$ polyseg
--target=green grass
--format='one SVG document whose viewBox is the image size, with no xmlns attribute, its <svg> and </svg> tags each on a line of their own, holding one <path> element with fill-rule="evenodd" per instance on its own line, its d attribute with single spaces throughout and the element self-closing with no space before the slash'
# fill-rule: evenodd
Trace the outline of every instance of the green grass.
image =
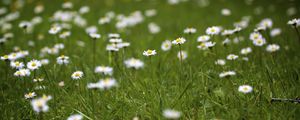
<svg viewBox="0 0 300 120">
<path fill-rule="evenodd" d="M 125 50 L 125 58 L 135 57 L 142 60 L 145 64 L 144 68 L 139 70 L 127 69 L 121 69 L 124 67 L 120 51 L 118 60 L 114 60 L 114 70 L 113 77 L 118 81 L 118 87 L 103 91 L 99 90 L 91 90 L 86 88 L 87 83 L 96 82 L 103 77 L 94 73 L 92 45 L 92 41 L 82 28 L 73 25 L 71 30 L 72 34 L 66 43 L 64 51 L 66 55 L 70 57 L 70 64 L 63 66 L 56 64 L 56 58 L 63 53 L 39 57 L 40 50 L 46 46 L 51 47 L 56 44 L 54 36 L 47 33 L 53 23 L 47 19 L 52 16 L 55 11 L 61 9 L 61 0 L 42 1 L 29 0 L 23 8 L 17 9 L 20 13 L 20 18 L 10 23 L 14 26 L 9 32 L 15 33 L 13 38 L 1 46 L 1 56 L 13 52 L 13 47 L 17 46 L 24 50 L 29 50 L 30 55 L 23 60 L 27 62 L 33 59 L 50 59 L 50 64 L 44 66 L 36 71 L 36 76 L 44 78 L 42 83 L 32 83 L 33 76 L 21 78 L 12 76 L 15 70 L 9 67 L 9 62 L 0 61 L 0 118 L 4 120 L 13 119 L 41 119 L 39 115 L 34 112 L 29 101 L 24 98 L 24 94 L 33 91 L 37 93 L 38 97 L 44 94 L 54 97 L 49 102 L 50 110 L 42 115 L 44 120 L 59 119 L 64 119 L 73 114 L 79 113 L 84 115 L 86 119 L 106 120 L 115 119 L 131 119 L 136 116 L 142 119 L 165 119 L 162 114 L 163 110 L 170 108 L 183 112 L 180 119 L 191 119 L 195 120 L 208 119 L 226 119 L 230 120 L 239 119 L 283 119 L 299 119 L 300 109 L 298 104 L 283 102 L 270 103 L 271 98 L 289 98 L 294 99 L 299 97 L 300 73 L 300 55 L 299 51 L 300 45 L 294 29 L 287 25 L 287 21 L 300 16 L 286 16 L 286 10 L 290 7 L 296 7 L 299 14 L 299 9 L 297 1 L 291 2 L 280 0 L 271 1 L 267 0 L 255 0 L 252 5 L 247 5 L 241 0 L 220 0 L 210 1 L 210 5 L 204 8 L 199 6 L 197 0 L 192 0 L 175 5 L 169 5 L 165 0 L 90 0 L 82 1 L 76 0 L 72 1 L 74 5 L 73 10 L 78 10 L 81 6 L 86 5 L 90 7 L 90 12 L 82 16 L 88 21 L 88 26 L 96 25 L 102 37 L 97 41 L 96 58 L 96 65 L 104 65 L 109 66 L 108 55 L 105 49 L 107 42 L 107 33 L 119 33 L 124 41 L 130 42 L 131 46 Z M 197 36 L 204 35 L 207 27 L 218 25 L 228 29 L 233 29 L 233 23 L 239 21 L 244 16 L 251 16 L 252 18 L 248 27 L 238 34 L 246 39 L 236 44 L 231 44 L 225 47 L 220 44 L 225 38 L 220 35 L 212 39 L 218 43 L 210 52 L 197 49 Z M 255 47 L 249 39 L 249 35 L 254 29 L 256 24 L 264 18 L 272 18 L 274 28 L 281 28 L 282 34 L 271 39 L 280 46 L 280 50 L 272 54 L 265 51 L 266 45 L 262 47 Z M 132 12 L 138 10 L 143 12 L 148 9 L 157 9 L 157 16 L 147 18 L 140 24 L 122 31 L 116 30 L 114 21 L 106 25 L 98 25 L 98 19 L 110 11 L 120 14 L 128 15 Z M 179 58 L 177 58 L 178 46 L 172 46 L 172 50 L 165 52 L 161 50 L 161 43 L 167 39 L 173 40 L 179 37 L 185 37 L 188 41 L 182 45 L 182 49 L 188 51 L 188 57 L 183 62 L 181 71 Z M 43 22 L 35 27 L 34 32 L 30 34 L 24 34 L 22 29 L 17 26 L 23 20 L 30 20 L 35 16 L 43 17 Z M 227 55 L 232 53 L 239 55 L 239 59 L 234 61 L 228 61 L 224 67 L 213 64 L 218 59 L 226 59 Z M 150 34 L 147 27 L 149 22 L 156 22 L 162 30 L 157 34 Z M 254 51 L 248 55 L 249 61 L 243 61 L 239 53 L 241 49 L 250 46 Z M 238 87 L 245 84 L 251 85 L 254 89 L 252 93 L 246 94 L 238 92 Z M 229 70 L 237 71 L 237 75 L 229 78 L 219 78 L 219 73 Z M 77 81 L 71 79 L 71 74 L 78 69 L 84 72 L 84 77 Z M 45 4 L 45 11 L 36 16 L 32 11 L 37 4 Z M 148 49 L 156 49 L 158 54 L 150 58 L 142 55 L 143 51 Z M 188 27 L 195 27 L 198 31 L 192 35 L 183 34 L 183 30 Z M 222 16 L 220 12 L 222 8 L 230 8 L 232 16 Z M 254 14 L 254 9 L 260 6 L 264 11 L 259 15 Z M 76 45 L 76 40 L 81 40 L 87 44 L 83 48 Z M 45 85 L 45 90 L 34 90 L 34 86 Z M 11 11 L 17 11 L 10 5 L 1 4 L 0 5 L 7 8 Z M 37 46 L 32 47 L 28 46 L 28 40 L 33 40 Z M 57 86 L 60 81 L 66 82 L 64 87 Z M 43 40 L 37 40 L 39 34 L 45 35 Z M 273 5 L 274 11 L 269 10 Z M 63 43 L 62 38 L 57 41 Z M 1 32 L 1 36 L 7 32 Z"/>
</svg>

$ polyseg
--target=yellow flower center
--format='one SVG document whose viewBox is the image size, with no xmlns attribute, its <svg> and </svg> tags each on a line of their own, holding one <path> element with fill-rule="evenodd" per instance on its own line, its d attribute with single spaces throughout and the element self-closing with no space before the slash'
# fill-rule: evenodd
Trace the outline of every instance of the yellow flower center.
<svg viewBox="0 0 300 120">
<path fill-rule="evenodd" d="M 262 40 L 258 40 L 257 43 L 260 44 L 262 43 Z"/>
<path fill-rule="evenodd" d="M 151 50 L 147 50 L 147 54 L 152 54 L 153 51 Z"/>
<path fill-rule="evenodd" d="M 198 46 L 205 47 L 205 43 L 200 43 L 200 45 Z"/>
<path fill-rule="evenodd" d="M 43 105 L 43 104 L 42 100 L 38 100 L 36 104 L 38 107 L 42 107 Z"/>
<path fill-rule="evenodd" d="M 81 75 L 79 73 L 75 73 L 75 76 L 78 77 Z"/>
<path fill-rule="evenodd" d="M 177 43 L 181 42 L 181 38 L 177 38 L 176 41 Z"/>
<path fill-rule="evenodd" d="M 248 88 L 246 87 L 243 88 L 244 91 L 248 91 Z"/>
<path fill-rule="evenodd" d="M 215 29 L 211 29 L 211 32 L 215 32 L 216 30 Z"/>
<path fill-rule="evenodd" d="M 32 63 L 31 67 L 32 66 L 33 67 L 37 66 L 36 63 Z"/>
</svg>

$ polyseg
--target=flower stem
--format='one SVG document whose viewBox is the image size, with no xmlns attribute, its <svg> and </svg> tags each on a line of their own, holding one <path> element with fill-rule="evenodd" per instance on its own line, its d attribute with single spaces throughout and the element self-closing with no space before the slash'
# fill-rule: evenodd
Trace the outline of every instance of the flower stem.
<svg viewBox="0 0 300 120">
<path fill-rule="evenodd" d="M 95 64 L 96 58 L 96 40 L 93 39 L 93 67 L 95 67 L 95 66 L 96 62 Z"/>
<path fill-rule="evenodd" d="M 182 60 L 182 56 L 183 58 L 182 53 L 181 45 L 179 43 L 179 48 L 180 62 L 180 78 L 179 76 L 180 80 L 181 82 L 182 80 L 183 76 L 183 72 L 182 74 L 183 71 L 183 68 L 182 63 L 183 65 Z"/>
<path fill-rule="evenodd" d="M 298 38 L 299 43 L 300 41 L 300 34 L 298 29 L 296 28 L 298 27 L 294 27 L 296 31 Z"/>
<path fill-rule="evenodd" d="M 109 51 L 108 52 L 109 58 L 108 56 L 109 61 L 109 65 L 112 66 L 112 53 L 113 52 Z"/>
</svg>

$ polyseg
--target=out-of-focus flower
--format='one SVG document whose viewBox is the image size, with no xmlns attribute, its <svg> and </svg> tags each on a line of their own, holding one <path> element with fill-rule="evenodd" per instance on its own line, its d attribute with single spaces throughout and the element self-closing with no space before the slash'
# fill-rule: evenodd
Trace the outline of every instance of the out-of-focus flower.
<svg viewBox="0 0 300 120">
<path fill-rule="evenodd" d="M 253 89 L 251 86 L 247 85 L 241 85 L 243 86 L 239 86 L 238 91 L 244 93 L 244 94 L 251 93 Z"/>
<path fill-rule="evenodd" d="M 196 33 L 197 30 L 194 28 L 186 28 L 185 30 L 184 28 L 184 33 L 187 34 L 191 34 Z"/>
<path fill-rule="evenodd" d="M 252 49 L 249 47 L 241 49 L 240 53 L 244 55 L 246 55 L 252 52 Z"/>
<path fill-rule="evenodd" d="M 267 46 L 266 51 L 270 52 L 274 52 L 279 50 L 280 48 L 280 46 L 276 44 L 271 44 Z"/>
<path fill-rule="evenodd" d="M 177 57 L 180 59 L 185 60 L 188 56 L 187 52 L 185 51 L 180 51 L 177 53 Z"/>
<path fill-rule="evenodd" d="M 175 110 L 169 109 L 167 109 L 163 111 L 163 116 L 168 119 L 179 119 L 181 115 L 181 112 Z"/>
<path fill-rule="evenodd" d="M 160 32 L 160 28 L 157 24 L 152 22 L 153 23 L 149 23 L 148 26 L 148 28 L 150 32 L 150 33 L 155 34 L 156 34 Z"/>
<path fill-rule="evenodd" d="M 77 71 L 75 72 L 71 75 L 71 76 L 73 80 L 77 80 L 82 78 L 83 76 L 84 75 L 82 71 Z"/>
<path fill-rule="evenodd" d="M 35 97 L 36 95 L 36 93 L 34 92 L 30 92 L 24 95 L 25 97 L 25 99 L 31 99 Z"/>
<path fill-rule="evenodd" d="M 220 79 L 221 78 L 228 77 L 236 75 L 236 72 L 234 71 L 225 71 L 227 72 L 223 72 L 219 74 Z"/>
<path fill-rule="evenodd" d="M 221 28 L 216 26 L 213 26 L 206 29 L 206 34 L 209 35 L 217 35 L 221 32 Z"/>
<path fill-rule="evenodd" d="M 113 68 L 108 66 L 97 66 L 94 71 L 96 73 L 100 73 L 106 75 L 112 75 L 113 73 Z"/>
<path fill-rule="evenodd" d="M 143 55 L 146 56 L 153 56 L 157 54 L 155 50 L 152 50 L 148 49 L 148 50 L 143 52 Z"/>
<path fill-rule="evenodd" d="M 131 59 L 128 59 L 124 61 L 125 65 L 127 68 L 131 68 L 138 69 L 143 68 L 144 64 L 141 60 L 133 58 L 129 58 Z"/>
<path fill-rule="evenodd" d="M 221 65 L 222 66 L 226 64 L 226 61 L 223 59 L 219 59 L 216 61 L 215 62 L 216 65 Z"/>
<path fill-rule="evenodd" d="M 52 97 L 51 96 L 47 96 L 43 95 L 45 96 L 38 98 L 32 100 L 31 103 L 32 106 L 34 111 L 38 113 L 43 112 L 47 112 L 49 110 L 49 106 L 47 104 L 48 101 L 51 100 Z"/>
<path fill-rule="evenodd" d="M 202 35 L 201 37 L 200 35 L 197 39 L 198 42 L 205 42 L 210 40 L 210 36 L 206 35 Z"/>
<path fill-rule="evenodd" d="M 172 44 L 179 45 L 184 44 L 186 41 L 186 39 L 182 37 L 180 37 L 172 41 Z"/>
<path fill-rule="evenodd" d="M 31 60 L 31 61 L 27 63 L 27 68 L 31 70 L 35 70 L 40 68 L 42 65 L 40 61 L 36 60 Z"/>
<path fill-rule="evenodd" d="M 30 70 L 28 69 L 23 69 L 25 68 L 21 69 L 20 69 L 14 73 L 14 76 L 21 77 L 30 76 Z"/>
<path fill-rule="evenodd" d="M 70 116 L 66 119 L 69 120 L 82 120 L 83 118 L 84 117 L 80 114 L 75 114 Z"/>
<path fill-rule="evenodd" d="M 62 55 L 57 58 L 57 63 L 61 65 L 67 65 L 69 62 L 69 57 L 67 56 Z"/>
<path fill-rule="evenodd" d="M 221 10 L 221 14 L 224 16 L 230 16 L 231 14 L 231 13 L 230 9 L 225 8 Z"/>
<path fill-rule="evenodd" d="M 238 56 L 234 54 L 230 54 L 227 56 L 227 60 L 235 60 L 239 57 Z"/>
<path fill-rule="evenodd" d="M 171 49 L 172 43 L 170 40 L 166 40 L 162 43 L 161 48 L 163 51 L 167 51 Z"/>
</svg>

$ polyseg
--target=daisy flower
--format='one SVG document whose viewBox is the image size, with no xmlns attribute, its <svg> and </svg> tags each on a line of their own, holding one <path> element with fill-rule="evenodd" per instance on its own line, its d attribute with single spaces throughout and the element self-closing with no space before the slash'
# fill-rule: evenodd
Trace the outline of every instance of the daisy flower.
<svg viewBox="0 0 300 120">
<path fill-rule="evenodd" d="M 277 36 L 281 34 L 281 29 L 279 28 L 275 28 L 270 31 L 270 36 L 273 37 Z"/>
<path fill-rule="evenodd" d="M 41 82 L 45 80 L 42 78 L 36 78 L 32 80 L 34 81 L 32 82 Z"/>
<path fill-rule="evenodd" d="M 216 61 L 215 62 L 216 65 L 221 65 L 222 66 L 226 64 L 226 61 L 223 59 L 219 59 Z"/>
<path fill-rule="evenodd" d="M 197 46 L 197 48 L 204 50 L 208 49 L 209 48 L 213 48 L 211 47 L 215 46 L 216 43 L 214 42 L 208 41 L 210 42 L 201 42 L 200 45 Z"/>
<path fill-rule="evenodd" d="M 94 33 L 89 33 L 89 35 L 92 39 L 96 40 L 94 39 L 98 39 L 102 36 L 100 34 Z"/>
<path fill-rule="evenodd" d="M 221 10 L 221 14 L 224 16 L 228 16 L 231 15 L 231 11 L 229 9 L 225 8 Z"/>
<path fill-rule="evenodd" d="M 182 37 L 178 38 L 177 39 L 172 41 L 172 44 L 179 45 L 184 44 L 186 41 L 186 39 Z"/>
<path fill-rule="evenodd" d="M 258 38 L 260 39 L 253 40 L 253 44 L 256 46 L 264 46 L 262 45 L 266 44 L 266 40 L 263 38 Z"/>
<path fill-rule="evenodd" d="M 109 89 L 116 86 L 117 84 L 116 80 L 113 78 L 105 78 L 107 79 L 103 79 L 99 81 L 99 88 L 104 90 Z"/>
<path fill-rule="evenodd" d="M 229 36 L 235 33 L 235 31 L 233 30 L 225 30 L 220 34 L 224 36 Z"/>
<path fill-rule="evenodd" d="M 82 71 L 78 71 L 74 72 L 71 76 L 73 80 L 81 79 L 83 76 L 84 75 Z"/>
<path fill-rule="evenodd" d="M 30 74 L 31 74 L 29 69 L 25 69 L 23 68 L 21 69 L 20 69 L 14 73 L 14 77 L 15 76 L 19 77 L 30 76 Z"/>
<path fill-rule="evenodd" d="M 24 95 L 25 97 L 25 99 L 31 99 L 35 97 L 36 95 L 36 93 L 34 92 L 30 92 Z"/>
<path fill-rule="evenodd" d="M 254 90 L 253 89 L 251 86 L 247 85 L 241 85 L 240 87 L 239 85 L 238 91 L 245 94 L 250 93 Z"/>
<path fill-rule="evenodd" d="M 194 28 L 186 28 L 185 30 L 184 28 L 184 33 L 187 34 L 191 34 L 196 33 L 197 30 Z"/>
<path fill-rule="evenodd" d="M 112 75 L 113 73 L 113 68 L 108 66 L 97 66 L 94 71 L 96 73 L 100 73 L 106 75 Z"/>
<path fill-rule="evenodd" d="M 16 69 L 20 69 L 24 67 L 24 66 L 23 62 L 15 61 L 11 61 L 10 64 L 11 67 Z"/>
<path fill-rule="evenodd" d="M 49 96 L 42 96 L 44 97 L 37 98 L 32 100 L 31 102 L 31 106 L 32 106 L 34 111 L 38 113 L 43 112 L 47 112 L 49 109 L 49 105 L 48 107 L 47 102 L 53 97 Z"/>
<path fill-rule="evenodd" d="M 66 8 L 65 9 L 69 8 L 69 9 L 73 8 L 73 3 L 69 2 L 66 2 L 62 4 L 62 8 Z"/>
<path fill-rule="evenodd" d="M 149 17 L 155 16 L 157 13 L 158 12 L 154 9 L 148 9 L 150 10 L 146 10 L 145 13 L 146 16 Z"/>
<path fill-rule="evenodd" d="M 46 65 L 49 64 L 49 60 L 47 59 L 42 59 L 41 62 L 42 65 Z"/>
<path fill-rule="evenodd" d="M 108 36 L 110 38 L 120 38 L 120 34 L 116 33 L 109 33 Z"/>
<path fill-rule="evenodd" d="M 116 44 L 117 48 L 122 49 L 120 48 L 125 48 L 130 46 L 130 43 L 128 42 L 120 42 L 122 43 L 118 43 Z"/>
<path fill-rule="evenodd" d="M 221 78 L 228 77 L 236 75 L 236 72 L 234 71 L 225 71 L 227 72 L 223 72 L 219 74 L 220 79 Z"/>
<path fill-rule="evenodd" d="M 31 61 L 27 63 L 27 68 L 31 70 L 35 70 L 40 68 L 42 65 L 40 61 L 36 60 L 31 60 Z"/>
<path fill-rule="evenodd" d="M 253 32 L 261 32 L 266 30 L 267 28 L 263 26 L 259 26 L 253 30 L 255 31 Z"/>
<path fill-rule="evenodd" d="M 88 83 L 87 86 L 88 89 L 100 89 L 100 85 L 98 81 L 97 83 Z"/>
<path fill-rule="evenodd" d="M 148 50 L 143 52 L 143 55 L 146 56 L 153 56 L 157 54 L 155 50 L 152 50 L 148 49 Z"/>
<path fill-rule="evenodd" d="M 227 44 L 231 43 L 231 40 L 228 38 L 227 38 L 223 41 L 222 42 L 223 45 L 227 45 Z"/>
<path fill-rule="evenodd" d="M 64 81 L 60 81 L 58 84 L 59 87 L 63 87 L 65 85 Z"/>
<path fill-rule="evenodd" d="M 206 42 L 210 40 L 210 36 L 206 35 L 202 35 L 201 37 L 200 35 L 197 39 L 198 42 Z"/>
<path fill-rule="evenodd" d="M 181 112 L 175 110 L 169 109 L 167 109 L 163 111 L 163 116 L 168 119 L 179 119 L 181 115 Z"/>
<path fill-rule="evenodd" d="M 60 65 L 67 65 L 69 62 L 69 57 L 67 56 L 62 55 L 57 58 L 57 63 Z"/>
<path fill-rule="evenodd" d="M 59 36 L 59 38 L 65 39 L 71 35 L 71 32 L 69 31 L 64 31 L 66 32 L 62 32 Z"/>
<path fill-rule="evenodd" d="M 33 25 L 29 22 L 27 21 L 23 21 L 19 23 L 19 27 L 25 29 L 26 29 L 32 26 Z"/>
<path fill-rule="evenodd" d="M 180 51 L 177 53 L 177 57 L 180 59 L 185 60 L 188 56 L 186 51 Z"/>
<path fill-rule="evenodd" d="M 97 33 L 98 30 L 96 26 L 90 26 L 86 28 L 85 31 L 87 34 L 96 33 Z"/>
<path fill-rule="evenodd" d="M 141 60 L 133 58 L 129 58 L 131 59 L 128 59 L 124 61 L 125 65 L 127 68 L 131 68 L 138 69 L 143 68 L 144 64 Z"/>
<path fill-rule="evenodd" d="M 261 34 L 257 32 L 253 32 L 252 34 L 251 32 L 249 39 L 253 41 L 259 39 L 263 38 Z"/>
<path fill-rule="evenodd" d="M 247 61 L 249 61 L 249 58 L 247 57 L 242 57 L 242 60 Z"/>
<path fill-rule="evenodd" d="M 295 19 L 297 18 L 290 20 L 289 20 L 287 24 L 290 25 L 295 26 L 293 27 L 297 27 L 300 26 L 300 19 Z"/>
<path fill-rule="evenodd" d="M 240 53 L 244 55 L 246 55 L 252 52 L 252 49 L 249 47 L 241 49 Z"/>
<path fill-rule="evenodd" d="M 9 59 L 8 56 L 9 55 L 3 55 L 5 56 L 1 56 L 1 60 L 5 61 Z"/>
<path fill-rule="evenodd" d="M 239 57 L 238 56 L 234 54 L 230 54 L 227 56 L 227 60 L 235 60 Z"/>
<path fill-rule="evenodd" d="M 280 46 L 276 44 L 271 44 L 267 46 L 266 51 L 269 52 L 274 52 L 279 50 L 280 48 Z"/>
<path fill-rule="evenodd" d="M 108 51 L 115 52 L 119 51 L 119 49 L 117 45 L 115 44 L 108 44 L 106 47 L 107 52 Z"/>
<path fill-rule="evenodd" d="M 113 38 L 109 39 L 109 42 L 114 43 L 121 43 L 122 41 L 122 39 L 120 38 Z"/>
<path fill-rule="evenodd" d="M 13 61 L 20 58 L 20 54 L 15 53 L 11 53 L 8 55 L 8 59 L 11 61 Z"/>
<path fill-rule="evenodd" d="M 206 29 L 206 34 L 209 35 L 217 35 L 221 32 L 221 28 L 216 26 L 213 26 Z"/>
<path fill-rule="evenodd" d="M 79 9 L 79 13 L 82 14 L 88 13 L 90 10 L 89 6 L 83 6 Z"/>
<path fill-rule="evenodd" d="M 53 25 L 55 26 L 51 27 L 49 31 L 48 30 L 49 34 L 53 34 L 54 35 L 58 33 L 62 30 L 62 27 L 61 27 L 57 25 Z"/>
<path fill-rule="evenodd" d="M 102 17 L 98 20 L 98 24 L 102 25 L 105 24 L 110 23 L 111 19 L 112 18 L 106 17 Z"/>
<path fill-rule="evenodd" d="M 75 114 L 70 116 L 66 119 L 69 120 L 82 120 L 83 118 L 84 117 L 80 114 Z"/>
<path fill-rule="evenodd" d="M 263 19 L 259 24 L 259 26 L 266 28 L 272 28 L 273 23 L 272 20 L 273 19 L 267 18 L 265 19 Z"/>
<path fill-rule="evenodd" d="M 162 43 L 161 48 L 163 51 L 167 51 L 171 49 L 172 43 L 170 40 L 166 40 Z"/>
<path fill-rule="evenodd" d="M 160 32 L 160 27 L 155 23 L 150 23 L 148 24 L 148 28 L 150 32 L 150 33 L 155 34 L 156 34 Z"/>
<path fill-rule="evenodd" d="M 37 5 L 34 9 L 34 13 L 38 14 L 44 11 L 44 6 L 42 5 Z"/>
</svg>

